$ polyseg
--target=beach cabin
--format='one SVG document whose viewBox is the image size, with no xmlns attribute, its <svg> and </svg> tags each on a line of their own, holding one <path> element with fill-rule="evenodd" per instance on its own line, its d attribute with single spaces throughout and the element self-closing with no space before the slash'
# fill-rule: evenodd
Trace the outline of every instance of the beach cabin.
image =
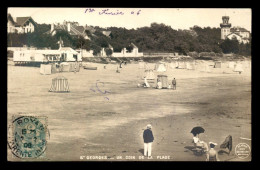
<svg viewBox="0 0 260 170">
<path fill-rule="evenodd" d="M 167 75 L 158 75 L 157 77 L 158 81 L 159 79 L 161 83 L 162 81 L 162 88 L 168 88 L 168 79 Z"/>
<path fill-rule="evenodd" d="M 234 69 L 235 63 L 236 62 L 229 62 L 228 64 L 228 68 Z"/>
<path fill-rule="evenodd" d="M 179 62 L 178 67 L 178 69 L 186 69 L 186 63 L 184 62 Z"/>
<path fill-rule="evenodd" d="M 193 63 L 187 62 L 186 65 L 186 69 L 189 70 L 195 70 L 195 64 Z"/>
<path fill-rule="evenodd" d="M 40 67 L 40 74 L 45 75 L 50 75 L 52 72 L 52 65 L 45 64 L 41 64 Z"/>
<path fill-rule="evenodd" d="M 214 65 L 214 68 L 221 68 L 221 62 L 220 61 L 216 61 Z"/>
<path fill-rule="evenodd" d="M 237 63 L 235 66 L 233 71 L 235 72 L 239 72 L 240 75 L 244 70 L 243 69 L 243 67 L 241 63 Z"/>
</svg>

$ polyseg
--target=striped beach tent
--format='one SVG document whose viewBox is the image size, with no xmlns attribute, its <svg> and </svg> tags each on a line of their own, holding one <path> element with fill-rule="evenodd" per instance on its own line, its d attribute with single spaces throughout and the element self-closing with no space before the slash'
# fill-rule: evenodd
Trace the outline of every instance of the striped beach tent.
<svg viewBox="0 0 260 170">
<path fill-rule="evenodd" d="M 52 80 L 52 85 L 49 91 L 50 92 L 69 92 L 69 86 L 67 78 L 66 78 L 63 76 L 59 76 L 53 79 Z"/>
</svg>

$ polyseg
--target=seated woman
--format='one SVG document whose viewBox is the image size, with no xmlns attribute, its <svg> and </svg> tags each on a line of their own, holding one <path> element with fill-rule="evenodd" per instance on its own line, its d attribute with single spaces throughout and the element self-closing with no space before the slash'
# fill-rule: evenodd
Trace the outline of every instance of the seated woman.
<svg viewBox="0 0 260 170">
<path fill-rule="evenodd" d="M 208 149 L 208 146 L 206 142 L 200 140 L 198 136 L 198 134 L 196 135 L 194 135 L 193 140 L 194 144 L 199 147 L 202 147 L 207 153 Z"/>
<path fill-rule="evenodd" d="M 218 144 L 211 142 L 209 142 L 210 148 L 210 149 L 207 154 L 207 158 L 206 161 L 219 161 L 218 154 L 216 150 L 213 148 Z"/>
</svg>

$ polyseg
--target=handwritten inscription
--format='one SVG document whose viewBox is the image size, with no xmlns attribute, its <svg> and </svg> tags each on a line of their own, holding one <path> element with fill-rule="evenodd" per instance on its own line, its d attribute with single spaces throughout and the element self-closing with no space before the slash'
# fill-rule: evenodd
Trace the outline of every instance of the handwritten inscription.
<svg viewBox="0 0 260 170">
<path fill-rule="evenodd" d="M 110 16 L 118 15 L 116 16 L 128 14 L 134 15 L 138 15 L 137 16 L 141 14 L 141 10 L 133 10 L 130 12 L 126 13 L 123 11 L 121 11 L 117 9 L 112 9 L 114 10 L 108 9 L 103 9 L 99 10 L 92 8 L 86 8 L 85 11 L 85 13 L 98 13 L 100 15 L 112 15 Z"/>
<path fill-rule="evenodd" d="M 102 90 L 100 86 L 102 86 L 104 89 L 104 82 L 99 82 L 99 80 L 97 80 L 96 83 L 95 88 L 91 88 L 89 89 L 93 92 L 97 92 L 103 94 L 108 94 L 112 92 L 106 90 Z M 103 97 L 108 100 L 110 99 L 106 96 Z"/>
</svg>

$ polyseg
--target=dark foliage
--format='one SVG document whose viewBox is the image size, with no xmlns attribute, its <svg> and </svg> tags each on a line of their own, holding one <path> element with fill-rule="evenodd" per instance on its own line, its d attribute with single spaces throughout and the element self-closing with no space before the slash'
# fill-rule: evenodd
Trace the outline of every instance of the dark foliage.
<svg viewBox="0 0 260 170">
<path fill-rule="evenodd" d="M 150 27 L 143 27 L 135 29 L 129 29 L 113 27 L 105 29 L 112 32 L 109 36 L 102 35 L 103 28 L 96 26 L 94 34 L 87 30 L 87 33 L 91 40 L 87 40 L 80 36 L 78 37 L 71 36 L 67 31 L 58 31 L 55 36 L 45 33 L 50 30 L 50 25 L 44 24 L 39 24 L 35 32 L 26 34 L 8 34 L 8 46 L 13 46 L 20 47 L 24 45 L 37 47 L 38 48 L 48 47 L 53 49 L 57 49 L 59 45 L 57 43 L 61 37 L 66 47 L 81 48 L 94 51 L 94 55 L 98 54 L 102 48 L 108 49 L 109 45 L 113 46 L 114 52 L 120 52 L 123 48 L 127 48 L 128 51 L 132 51 L 132 46 L 129 44 L 133 43 L 138 47 L 140 52 L 177 52 L 180 54 L 188 54 L 191 52 L 195 52 L 199 53 L 203 52 L 222 53 L 232 53 L 244 55 L 251 55 L 251 42 L 247 44 L 239 44 L 237 40 L 221 40 L 220 37 L 221 32 L 220 28 L 211 28 L 209 27 L 203 28 L 196 26 L 193 27 L 188 30 L 176 30 L 164 24 L 151 23 Z"/>
</svg>

